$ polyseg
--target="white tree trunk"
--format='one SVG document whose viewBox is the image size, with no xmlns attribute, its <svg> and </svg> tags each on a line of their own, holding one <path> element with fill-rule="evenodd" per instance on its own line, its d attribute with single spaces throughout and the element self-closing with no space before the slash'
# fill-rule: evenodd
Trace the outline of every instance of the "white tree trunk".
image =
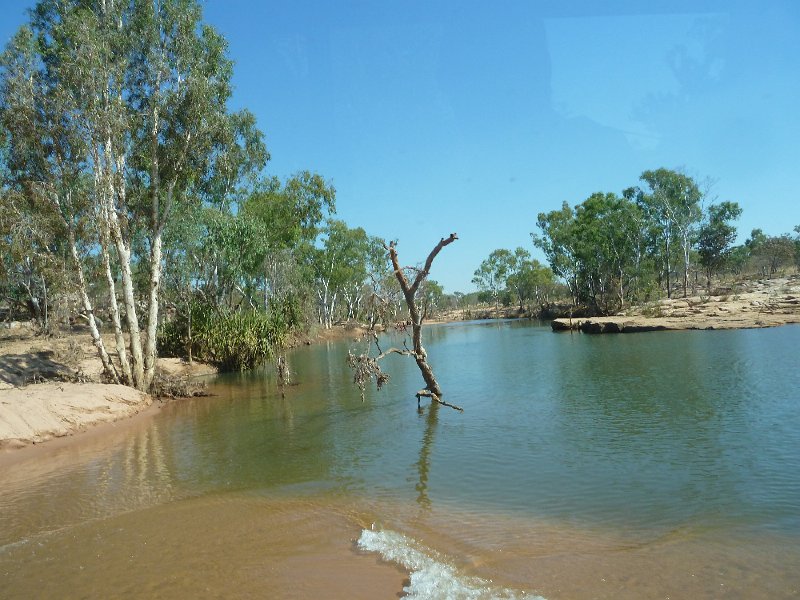
<svg viewBox="0 0 800 600">
<path fill-rule="evenodd" d="M 99 353 L 104 370 L 114 383 L 120 383 L 118 375 L 110 358 L 106 350 L 93 313 L 93 307 L 90 299 L 88 295 L 86 283 L 83 271 L 83 266 L 77 251 L 74 229 L 70 223 L 68 227 L 70 250 L 72 258 L 76 266 L 76 271 L 78 276 L 79 290 L 84 310 L 86 313 L 91 335 L 93 342 Z"/>
<path fill-rule="evenodd" d="M 149 389 L 155 374 L 157 343 L 157 332 L 159 308 L 158 298 L 162 269 L 162 238 L 161 233 L 157 232 L 152 242 L 150 265 L 151 269 L 148 323 L 144 369 L 144 377 L 145 389 Z"/>
<path fill-rule="evenodd" d="M 101 253 L 109 291 L 110 308 L 115 337 L 116 345 L 119 361 L 125 384 L 130 384 L 132 380 L 131 366 L 128 358 L 127 351 L 122 329 L 118 304 L 116 296 L 116 287 L 115 282 L 111 268 L 108 243 L 107 223 L 102 225 L 104 229 L 101 239 Z"/>
</svg>

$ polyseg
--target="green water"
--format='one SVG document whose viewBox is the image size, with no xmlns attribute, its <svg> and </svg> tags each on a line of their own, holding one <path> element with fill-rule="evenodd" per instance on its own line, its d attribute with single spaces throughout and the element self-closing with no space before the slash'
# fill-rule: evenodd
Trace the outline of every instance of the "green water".
<svg viewBox="0 0 800 600">
<path fill-rule="evenodd" d="M 346 366 L 347 342 L 301 348 L 290 356 L 296 382 L 281 395 L 269 371 L 221 376 L 210 383 L 215 397 L 171 404 L 147 425 L 119 443 L 82 457 L 61 457 L 58 468 L 0 473 L 0 565 L 20 542 L 48 532 L 193 498 L 224 497 L 304 498 L 353 506 L 364 517 L 420 537 L 468 570 L 474 562 L 476 574 L 503 579 L 521 588 L 548 591 L 548 597 L 607 597 L 588 587 L 547 587 L 532 564 L 546 554 L 536 540 L 547 539 L 549 548 L 566 538 L 558 568 L 568 573 L 570 562 L 588 562 L 579 549 L 606 535 L 587 571 L 614 574 L 628 562 L 647 581 L 647 552 L 665 552 L 672 564 L 661 576 L 676 580 L 688 563 L 708 561 L 706 577 L 729 560 L 743 597 L 797 595 L 800 541 L 800 326 L 773 329 L 590 336 L 554 333 L 529 321 L 433 325 L 425 333 L 430 360 L 449 401 L 466 408 L 463 414 L 444 408 L 418 410 L 413 393 L 422 385 L 414 362 L 396 355 L 383 364 L 393 378 L 380 393 L 370 388 L 362 401 Z M 634 583 L 619 575 L 620 588 L 632 597 L 648 597 L 667 588 L 656 580 Z M 600 558 L 608 547 L 637 548 L 619 564 L 604 564 Z M 714 598 L 716 582 L 698 590 L 687 583 L 677 590 Z M 529 532 L 524 541 L 509 542 L 515 531 Z M 496 551 L 507 543 L 508 561 L 500 561 Z"/>
<path fill-rule="evenodd" d="M 417 500 L 428 504 L 452 504 L 613 524 L 619 527 L 662 527 L 698 523 L 705 527 L 735 524 L 800 531 L 800 331 L 795 327 L 767 330 L 663 333 L 633 336 L 554 335 L 546 327 L 511 322 L 500 324 L 434 326 L 428 331 L 430 357 L 449 400 L 466 408 L 464 415 L 440 408 L 435 416 L 417 413 L 413 393 L 421 386 L 415 364 L 399 356 L 386 366 L 394 377 L 382 393 L 368 392 L 362 404 L 345 365 L 346 344 L 311 347 L 294 355 L 292 363 L 299 383 L 280 399 L 271 380 L 257 374 L 222 377 L 216 389 L 223 401 L 215 400 L 200 419 L 177 425 L 175 443 L 189 453 L 175 471 L 212 489 L 221 486 L 267 489 L 302 486 Z"/>
</svg>

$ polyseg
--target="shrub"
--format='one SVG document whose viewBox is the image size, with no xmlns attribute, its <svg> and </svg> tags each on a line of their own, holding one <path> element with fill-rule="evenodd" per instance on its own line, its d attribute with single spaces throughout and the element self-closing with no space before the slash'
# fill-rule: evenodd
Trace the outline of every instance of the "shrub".
<svg viewBox="0 0 800 600">
<path fill-rule="evenodd" d="M 193 302 L 187 314 L 181 314 L 171 321 L 163 324 L 159 332 L 159 346 L 161 355 L 187 357 L 191 351 L 192 358 L 215 364 L 221 371 L 244 370 L 253 368 L 273 358 L 283 350 L 288 332 L 298 325 L 298 309 L 293 301 L 279 302 L 267 312 L 254 310 L 238 311 L 217 308 L 203 302 Z"/>
</svg>

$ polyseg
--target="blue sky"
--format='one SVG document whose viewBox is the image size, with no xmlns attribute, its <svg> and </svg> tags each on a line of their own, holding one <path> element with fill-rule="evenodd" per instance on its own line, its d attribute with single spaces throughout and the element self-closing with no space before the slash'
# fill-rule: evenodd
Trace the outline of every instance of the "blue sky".
<svg viewBox="0 0 800 600">
<path fill-rule="evenodd" d="M 681 168 L 699 180 L 713 179 L 712 199 L 738 201 L 745 211 L 739 223 L 741 242 L 755 226 L 775 235 L 788 232 L 800 222 L 800 1 L 557 2 L 511 1 L 307 1 L 205 0 L 205 19 L 227 37 L 236 66 L 234 107 L 245 106 L 255 113 L 272 155 L 267 173 L 282 177 L 304 168 L 316 171 L 333 181 L 337 191 L 338 217 L 375 235 L 397 240 L 404 264 L 418 263 L 441 237 L 457 231 L 460 240 L 443 251 L 431 274 L 450 291 L 470 291 L 473 272 L 493 249 L 523 246 L 535 253 L 530 238 L 538 213 L 581 202 L 595 191 L 617 191 L 635 184 L 643 170 L 661 167 Z M 0 39 L 4 44 L 25 19 L 32 0 L 3 0 Z"/>
</svg>

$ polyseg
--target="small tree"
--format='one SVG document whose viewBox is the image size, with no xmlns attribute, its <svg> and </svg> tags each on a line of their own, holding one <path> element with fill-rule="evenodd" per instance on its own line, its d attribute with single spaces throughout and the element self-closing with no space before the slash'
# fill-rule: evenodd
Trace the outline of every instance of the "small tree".
<svg viewBox="0 0 800 600">
<path fill-rule="evenodd" d="M 781 268 L 794 262 L 795 254 L 795 243 L 788 234 L 778 236 L 774 236 L 768 237 L 753 250 L 753 258 L 765 276 L 770 277 L 778 272 Z"/>
<path fill-rule="evenodd" d="M 544 252 L 553 272 L 565 281 L 570 291 L 573 306 L 577 306 L 580 295 L 578 280 L 580 268 L 580 262 L 578 250 L 579 242 L 576 232 L 574 211 L 567 202 L 563 202 L 561 209 L 538 214 L 537 225 L 543 234 L 531 233 L 533 244 Z"/>
<path fill-rule="evenodd" d="M 710 287 L 712 274 L 719 271 L 726 263 L 731 251 L 731 245 L 734 241 L 736 236 L 736 228 L 730 222 L 738 218 L 743 211 L 736 202 L 723 202 L 718 205 L 710 205 L 708 209 L 708 221 L 700 228 L 698 240 L 698 249 L 701 265 L 705 268 L 708 288 Z"/>
<path fill-rule="evenodd" d="M 795 263 L 799 270 L 800 268 L 800 225 L 796 225 L 793 230 L 796 234 L 794 239 L 795 249 Z"/>
<path fill-rule="evenodd" d="M 501 292 L 505 289 L 509 272 L 513 269 L 515 258 L 513 254 L 507 249 L 497 249 L 492 252 L 487 259 L 483 261 L 479 267 L 474 273 L 472 281 L 480 290 L 488 293 L 494 302 L 496 316 L 498 316 L 499 310 L 499 303 Z"/>
<path fill-rule="evenodd" d="M 543 265 L 536 259 L 532 259 L 521 264 L 519 271 L 508 278 L 508 285 L 515 290 L 519 300 L 521 311 L 524 303 L 533 299 L 540 308 L 545 306 L 549 300 L 549 295 L 556 283 L 554 275 L 550 268 Z"/>
</svg>

